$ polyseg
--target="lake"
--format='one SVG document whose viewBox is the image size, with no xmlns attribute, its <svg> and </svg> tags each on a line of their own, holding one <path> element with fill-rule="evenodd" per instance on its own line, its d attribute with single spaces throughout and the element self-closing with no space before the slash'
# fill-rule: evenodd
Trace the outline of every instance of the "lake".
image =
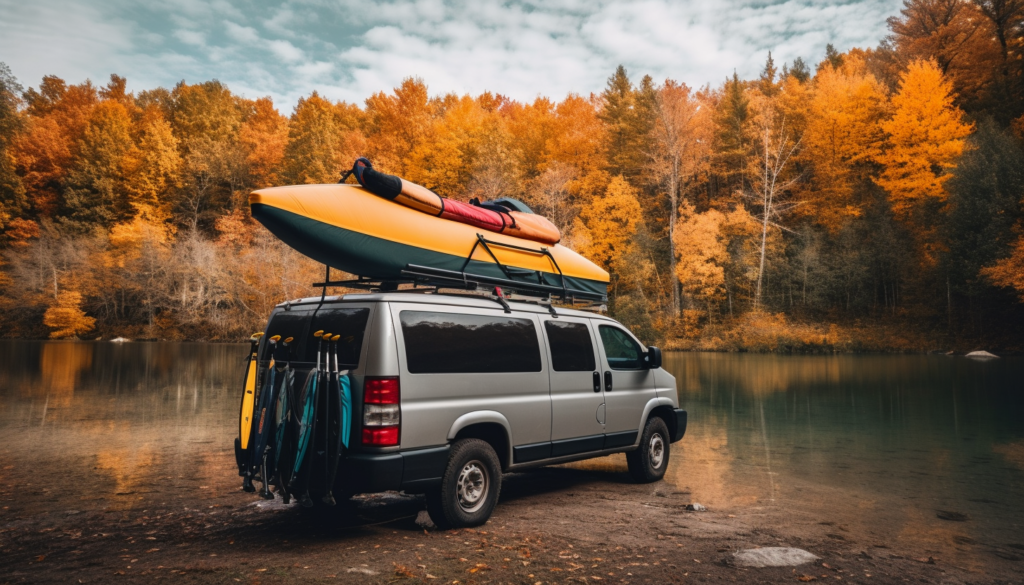
<svg viewBox="0 0 1024 585">
<path fill-rule="evenodd" d="M 990 553 L 1012 561 L 1024 554 L 1024 358 L 985 360 L 942 356 L 789 356 L 734 354 L 665 353 L 665 367 L 677 376 L 681 406 L 690 412 L 690 426 L 684 441 L 673 448 L 667 484 L 709 508 L 764 517 L 763 522 L 834 526 L 828 537 L 882 547 L 900 543 L 981 571 Z M 201 499 L 203 490 L 234 476 L 231 442 L 236 434 L 239 390 L 248 345 L 185 343 L 137 343 L 1 341 L 0 350 L 0 497 L 4 513 L 18 497 L 20 518 L 47 507 L 72 511 L 136 506 L 160 486 L 177 486 L 182 498 Z M 616 456 L 566 466 L 592 470 L 623 471 L 624 458 Z M 0 533 L 6 522 L 0 513 Z"/>
</svg>

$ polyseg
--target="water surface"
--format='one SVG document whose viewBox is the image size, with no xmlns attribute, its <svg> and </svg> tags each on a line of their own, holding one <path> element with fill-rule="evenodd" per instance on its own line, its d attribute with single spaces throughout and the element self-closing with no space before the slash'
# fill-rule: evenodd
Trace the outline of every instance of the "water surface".
<svg viewBox="0 0 1024 585">
<path fill-rule="evenodd" d="M 901 546 L 951 559 L 968 569 L 984 570 L 987 555 L 1024 556 L 1024 359 L 1012 358 L 984 361 L 942 356 L 795 356 L 665 353 L 665 367 L 678 377 L 680 404 L 690 412 L 690 428 L 683 442 L 674 446 L 666 485 L 712 508 L 748 515 L 767 529 L 782 524 L 820 528 L 837 541 L 868 548 Z M 16 496 L 32 495 L 38 505 L 67 510 L 126 509 L 144 505 L 147 494 L 178 485 L 187 497 L 201 502 L 202 491 L 234 474 L 231 443 L 237 430 L 238 397 L 247 345 L 175 343 L 112 343 L 4 341 L 0 343 L 0 497 L 5 511 Z M 625 460 L 618 456 L 570 466 L 622 472 Z"/>
</svg>

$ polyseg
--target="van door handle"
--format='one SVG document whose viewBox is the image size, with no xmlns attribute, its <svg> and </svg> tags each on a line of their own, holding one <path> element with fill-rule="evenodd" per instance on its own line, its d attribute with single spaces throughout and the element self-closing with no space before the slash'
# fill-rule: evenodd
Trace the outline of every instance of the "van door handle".
<svg viewBox="0 0 1024 585">
<path fill-rule="evenodd" d="M 604 375 L 605 385 L 605 392 L 611 392 L 613 388 L 612 381 L 612 372 L 606 371 Z"/>
<path fill-rule="evenodd" d="M 593 374 L 593 390 L 595 393 L 601 391 L 601 378 L 599 372 L 595 371 Z"/>
</svg>

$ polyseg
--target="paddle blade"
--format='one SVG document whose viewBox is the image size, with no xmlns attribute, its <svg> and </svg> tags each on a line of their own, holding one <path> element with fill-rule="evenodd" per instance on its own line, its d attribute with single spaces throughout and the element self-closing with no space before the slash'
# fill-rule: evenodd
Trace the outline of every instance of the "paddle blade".
<svg viewBox="0 0 1024 585">
<path fill-rule="evenodd" d="M 342 443 L 346 449 L 349 447 L 349 440 L 352 412 L 351 379 L 347 371 L 339 375 L 339 381 L 341 400 L 341 422 L 340 426 L 341 438 Z"/>
</svg>

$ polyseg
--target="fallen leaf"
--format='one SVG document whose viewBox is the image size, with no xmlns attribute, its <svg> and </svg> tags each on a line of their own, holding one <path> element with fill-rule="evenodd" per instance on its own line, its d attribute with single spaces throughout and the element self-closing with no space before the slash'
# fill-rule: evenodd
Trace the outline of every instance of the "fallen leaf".
<svg viewBox="0 0 1024 585">
<path fill-rule="evenodd" d="M 35 558 L 35 562 L 40 562 L 44 560 L 45 559 L 45 555 L 39 555 L 39 556 Z"/>
<path fill-rule="evenodd" d="M 797 580 L 803 582 L 808 582 L 817 580 L 817 577 L 813 576 L 804 575 L 797 577 Z"/>
</svg>

